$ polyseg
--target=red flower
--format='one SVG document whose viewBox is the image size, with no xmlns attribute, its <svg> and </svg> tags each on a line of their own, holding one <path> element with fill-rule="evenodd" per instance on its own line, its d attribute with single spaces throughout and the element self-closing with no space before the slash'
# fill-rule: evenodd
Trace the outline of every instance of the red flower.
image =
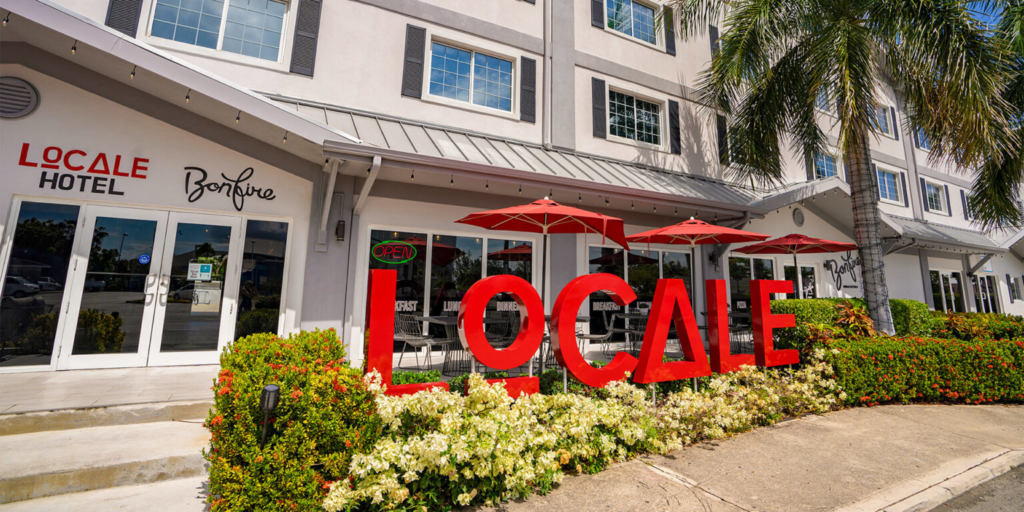
<svg viewBox="0 0 1024 512">
<path fill-rule="evenodd" d="M 216 417 L 211 420 L 210 421 L 210 425 L 216 426 L 222 424 L 224 419 L 222 415 L 217 415 Z"/>
<path fill-rule="evenodd" d="M 228 387 L 223 387 L 218 393 L 218 395 L 223 395 L 229 393 L 230 393 L 231 389 Z"/>
<path fill-rule="evenodd" d="M 297 399 L 302 396 L 303 396 L 303 394 L 300 390 L 296 389 L 296 390 L 292 392 L 290 396 L 291 396 L 292 399 Z"/>
</svg>

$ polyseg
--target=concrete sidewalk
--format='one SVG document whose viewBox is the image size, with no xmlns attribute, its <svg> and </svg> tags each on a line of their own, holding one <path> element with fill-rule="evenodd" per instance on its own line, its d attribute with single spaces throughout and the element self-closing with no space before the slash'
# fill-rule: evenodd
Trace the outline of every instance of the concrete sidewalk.
<svg viewBox="0 0 1024 512">
<path fill-rule="evenodd" d="M 931 406 L 917 405 L 849 409 L 822 416 L 809 416 L 723 440 L 692 446 L 665 456 L 656 456 L 620 464 L 596 475 L 567 477 L 561 486 L 547 496 L 533 496 L 528 501 L 508 503 L 498 510 L 517 511 L 631 511 L 636 510 L 702 512 L 780 511 L 841 511 L 846 512 L 927 510 L 1024 462 L 1024 406 Z"/>
</svg>

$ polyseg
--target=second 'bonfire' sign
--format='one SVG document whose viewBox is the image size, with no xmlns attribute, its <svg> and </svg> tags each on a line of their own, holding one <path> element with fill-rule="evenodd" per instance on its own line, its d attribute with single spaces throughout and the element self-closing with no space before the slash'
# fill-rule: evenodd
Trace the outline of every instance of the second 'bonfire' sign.
<svg viewBox="0 0 1024 512">
<path fill-rule="evenodd" d="M 580 383 L 600 388 L 610 382 L 623 379 L 628 371 L 634 375 L 634 382 L 642 384 L 692 378 L 736 371 L 742 364 L 769 367 L 799 363 L 797 350 L 774 350 L 772 329 L 796 326 L 794 315 L 775 315 L 770 312 L 770 295 L 774 293 L 793 293 L 792 281 L 751 280 L 754 354 L 732 354 L 730 350 L 725 281 L 706 280 L 707 312 L 710 361 L 702 343 L 684 281 L 680 279 L 662 279 L 658 281 L 639 358 L 621 351 L 603 368 L 593 368 L 578 349 L 575 326 L 578 310 L 591 293 L 604 292 L 620 307 L 636 300 L 636 295 L 624 280 L 611 274 L 590 274 L 573 279 L 559 294 L 552 309 L 550 332 L 551 342 L 558 363 Z M 510 275 L 497 275 L 481 279 L 467 291 L 459 308 L 457 325 L 461 343 L 483 365 L 498 370 L 506 370 L 526 364 L 540 347 L 544 333 L 544 308 L 537 290 L 525 279 Z M 365 343 L 366 372 L 380 372 L 389 395 L 409 394 L 436 387 L 449 389 L 445 382 L 391 386 L 397 270 L 371 270 L 368 288 Z M 494 349 L 486 339 L 483 321 L 488 302 L 499 293 L 508 294 L 516 301 L 520 316 L 520 330 L 514 342 L 505 349 Z M 506 389 L 511 396 L 539 392 L 539 377 L 519 377 L 490 381 L 506 383 Z M 664 362 L 663 357 L 670 329 L 674 324 L 684 356 L 684 361 Z"/>
</svg>

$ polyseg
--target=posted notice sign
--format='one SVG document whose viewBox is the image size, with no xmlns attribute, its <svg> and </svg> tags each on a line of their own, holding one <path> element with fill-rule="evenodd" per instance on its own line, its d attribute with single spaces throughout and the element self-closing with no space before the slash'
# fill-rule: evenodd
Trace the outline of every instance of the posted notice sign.
<svg viewBox="0 0 1024 512">
<path fill-rule="evenodd" d="M 206 263 L 189 263 L 187 281 L 212 281 L 212 264 Z"/>
</svg>

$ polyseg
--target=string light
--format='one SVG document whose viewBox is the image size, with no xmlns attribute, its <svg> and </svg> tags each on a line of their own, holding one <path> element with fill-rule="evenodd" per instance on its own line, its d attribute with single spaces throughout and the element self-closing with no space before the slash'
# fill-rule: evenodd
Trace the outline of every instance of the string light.
<svg viewBox="0 0 1024 512">
<path fill-rule="evenodd" d="M 635 209 L 635 207 L 633 202 L 631 199 L 631 210 L 634 209 Z"/>
<path fill-rule="evenodd" d="M 8 24 L 9 20 L 9 14 L 8 14 L 3 18 L 2 22 L 2 26 L 6 26 Z"/>
<path fill-rule="evenodd" d="M 678 215 L 678 207 L 675 207 L 673 215 L 676 216 Z"/>
<path fill-rule="evenodd" d="M 240 110 L 239 110 L 237 115 L 236 116 L 235 122 L 237 125 L 240 121 Z"/>
<path fill-rule="evenodd" d="M 76 39 L 71 48 L 71 54 L 74 56 L 77 50 L 77 41 Z"/>
<path fill-rule="evenodd" d="M 415 170 L 413 170 L 411 174 L 411 181 L 414 181 L 415 179 Z"/>
<path fill-rule="evenodd" d="M 518 192 L 520 196 L 522 193 L 522 187 L 520 183 L 519 187 L 519 191 Z"/>
<path fill-rule="evenodd" d="M 288 140 L 288 132 L 286 131 L 283 139 L 283 143 L 286 144 Z"/>
<path fill-rule="evenodd" d="M 581 203 L 582 202 L 582 198 L 581 193 L 578 193 L 578 203 Z"/>
<path fill-rule="evenodd" d="M 189 103 L 190 99 L 190 93 L 191 89 L 189 89 L 185 97 L 186 104 L 187 103 Z"/>
<path fill-rule="evenodd" d="M 549 189 L 549 194 L 548 198 L 552 200 L 553 200 L 554 195 L 553 194 L 553 189 Z"/>
<path fill-rule="evenodd" d="M 454 184 L 454 178 L 452 174 L 450 181 L 450 186 L 453 186 Z"/>
<path fill-rule="evenodd" d="M 134 66 L 132 71 L 130 74 L 130 79 L 134 79 L 134 78 L 136 74 L 137 65 L 135 66 Z"/>
<path fill-rule="evenodd" d="M 605 201 L 606 206 L 608 206 L 610 203 L 608 196 L 607 198 L 606 196 Z"/>
<path fill-rule="evenodd" d="M 653 212 L 657 213 L 655 212 L 657 212 L 657 208 L 655 204 L 653 207 Z"/>
<path fill-rule="evenodd" d="M 485 180 L 485 190 L 489 190 L 489 180 Z"/>
</svg>

